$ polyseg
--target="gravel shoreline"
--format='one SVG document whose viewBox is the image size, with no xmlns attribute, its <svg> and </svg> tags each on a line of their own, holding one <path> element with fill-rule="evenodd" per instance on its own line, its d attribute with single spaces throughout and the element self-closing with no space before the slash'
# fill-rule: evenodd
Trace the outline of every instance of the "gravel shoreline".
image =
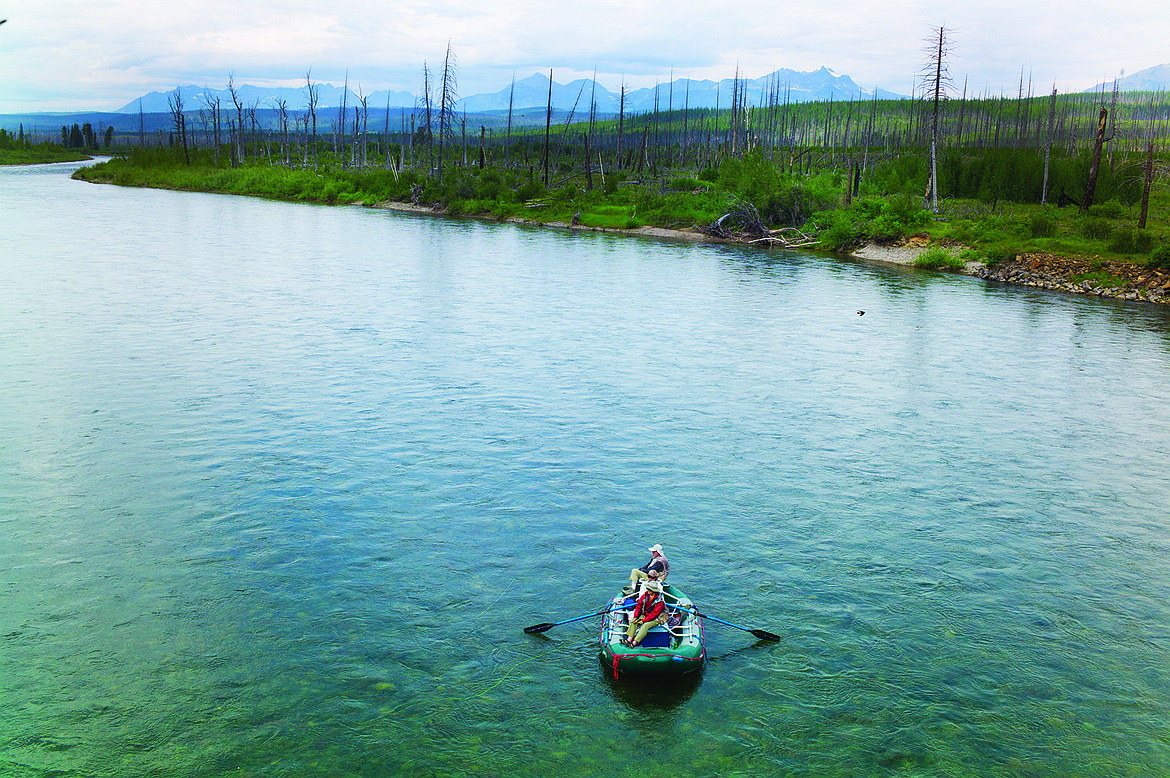
<svg viewBox="0 0 1170 778">
<path fill-rule="evenodd" d="M 961 273 L 986 280 L 1072 294 L 1083 294 L 1129 301 L 1170 304 L 1170 272 L 1148 269 L 1138 263 L 1069 257 L 1040 253 L 1025 253 L 1008 261 L 989 266 L 973 261 L 966 263 Z M 925 242 L 912 240 L 905 245 L 888 245 L 868 244 L 850 254 L 858 259 L 910 266 L 928 247 Z"/>
</svg>

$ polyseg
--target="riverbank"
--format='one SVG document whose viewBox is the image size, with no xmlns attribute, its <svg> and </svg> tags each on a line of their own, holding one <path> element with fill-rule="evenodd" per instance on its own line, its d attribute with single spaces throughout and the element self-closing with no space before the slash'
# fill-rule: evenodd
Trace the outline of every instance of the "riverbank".
<svg viewBox="0 0 1170 778">
<path fill-rule="evenodd" d="M 1170 304 L 1170 272 L 1147 268 L 1138 263 L 1094 258 L 1067 257 L 1043 253 L 1023 253 L 1008 261 L 999 262 L 989 266 L 977 261 L 967 261 L 959 273 L 986 280 L 1071 294 L 1083 294 L 1139 302 Z M 535 225 L 571 230 L 601 232 L 710 243 L 744 243 L 748 241 L 715 237 L 696 228 L 678 229 L 645 226 L 631 229 L 596 227 L 557 221 L 547 222 L 521 218 L 472 217 L 486 220 Z M 913 266 L 918 258 L 934 244 L 923 236 L 910 236 L 891 243 L 869 242 L 851 252 L 847 256 L 870 262 Z M 443 210 L 421 205 L 389 201 L 375 204 L 371 207 L 419 214 L 444 215 Z"/>
<path fill-rule="evenodd" d="M 0 166 L 25 166 L 87 161 L 95 158 L 91 154 L 70 150 L 63 150 L 58 147 L 43 145 L 26 147 L 8 148 L 0 148 Z"/>
<path fill-rule="evenodd" d="M 608 192 L 564 188 L 550 191 L 512 171 L 452 171 L 442 186 L 411 171 L 318 171 L 277 166 L 212 167 L 182 165 L 164 150 L 90 166 L 74 173 L 74 177 L 98 183 L 224 193 L 305 202 L 358 205 L 418 213 L 697 242 L 727 243 L 818 251 L 865 261 L 917 266 L 1035 288 L 1155 303 L 1170 303 L 1170 240 L 1159 228 L 1142 232 L 1131 226 L 1132 214 L 1116 201 L 1097 206 L 1087 214 L 1028 206 L 1003 207 L 994 212 L 977 203 L 955 200 L 941 214 L 932 214 L 913 198 L 904 196 L 861 198 L 848 207 L 833 207 L 829 193 L 817 201 L 824 209 L 786 216 L 808 226 L 807 233 L 793 228 L 771 229 L 786 220 L 773 216 L 765 220 L 757 208 L 728 189 L 705 185 L 687 191 L 623 186 Z M 777 186 L 768 198 L 811 197 L 804 189 L 824 181 L 803 179 Z M 862 242 L 872 235 L 905 236 L 882 242 Z"/>
<path fill-rule="evenodd" d="M 1170 304 L 1170 271 L 1148 268 L 1138 263 L 1102 259 L 1098 257 L 1087 258 L 1069 257 L 1039 252 L 1017 254 L 1013 260 L 998 262 L 990 266 L 970 260 L 959 272 L 986 280 L 1072 294 L 1085 294 L 1131 301 Z M 895 243 L 887 244 L 869 243 L 850 254 L 856 258 L 892 264 L 910 265 L 932 245 L 919 237 L 911 237 Z"/>
</svg>

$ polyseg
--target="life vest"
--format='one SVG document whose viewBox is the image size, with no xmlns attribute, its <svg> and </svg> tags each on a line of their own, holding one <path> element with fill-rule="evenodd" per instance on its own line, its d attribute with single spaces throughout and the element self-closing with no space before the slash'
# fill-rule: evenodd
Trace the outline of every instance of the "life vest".
<svg viewBox="0 0 1170 778">
<path fill-rule="evenodd" d="M 659 554 L 659 556 L 652 558 L 644 567 L 640 568 L 643 572 L 649 573 L 651 569 L 657 566 L 662 567 L 659 576 L 659 580 L 664 579 L 669 572 L 669 563 L 665 555 Z"/>
<path fill-rule="evenodd" d="M 644 622 L 652 621 L 662 615 L 665 609 L 665 601 L 661 594 L 652 590 L 648 590 L 637 601 L 631 620 L 640 619 Z"/>
</svg>

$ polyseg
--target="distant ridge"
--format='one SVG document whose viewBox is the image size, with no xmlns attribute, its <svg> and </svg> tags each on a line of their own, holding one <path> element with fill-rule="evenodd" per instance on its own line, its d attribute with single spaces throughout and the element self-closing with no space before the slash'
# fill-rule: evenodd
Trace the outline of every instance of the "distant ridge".
<svg viewBox="0 0 1170 778">
<path fill-rule="evenodd" d="M 307 105 L 306 87 L 292 88 L 286 87 L 271 88 L 241 85 L 235 89 L 243 107 L 255 105 L 267 109 L 276 108 L 276 100 L 285 100 L 290 111 L 303 111 Z M 236 110 L 229 92 L 226 88 L 218 89 L 189 85 L 178 87 L 184 103 L 184 111 L 196 111 L 206 106 L 205 96 L 219 97 L 221 110 Z M 116 112 L 125 114 L 142 112 L 147 113 L 165 113 L 170 111 L 168 99 L 173 97 L 174 89 L 166 92 L 150 92 L 128 103 Z M 366 95 L 369 109 L 386 108 L 388 96 L 392 107 L 412 106 L 416 98 L 409 92 L 388 92 L 383 90 Z M 323 83 L 317 85 L 319 97 L 318 108 L 340 107 L 343 87 Z M 351 87 L 346 105 L 361 105 L 358 97 Z"/>
<path fill-rule="evenodd" d="M 1117 79 L 1119 91 L 1160 91 L 1170 89 L 1170 64 L 1160 64 Z M 1111 93 L 1113 88 L 1113 81 L 1111 80 L 1085 90 L 1084 93 L 1095 93 L 1100 92 Z"/>
<path fill-rule="evenodd" d="M 760 105 L 770 101 L 773 93 L 779 103 L 856 99 L 872 99 L 875 93 L 863 89 L 847 76 L 839 76 L 825 66 L 816 71 L 806 72 L 782 69 L 756 79 L 740 79 L 747 91 L 749 105 Z M 720 81 L 680 79 L 654 87 L 627 91 L 625 98 L 625 111 L 642 112 L 668 109 L 730 107 L 734 79 L 728 78 Z M 591 99 L 595 100 L 601 113 L 616 114 L 621 106 L 621 96 L 591 79 L 581 79 L 562 86 L 554 77 L 552 93 L 554 107 L 567 112 L 576 107 L 578 112 L 588 113 Z M 537 73 L 516 82 L 512 102 L 513 109 L 546 107 L 550 81 L 546 74 Z M 511 85 L 498 92 L 471 96 L 460 100 L 459 106 L 469 111 L 486 111 L 507 110 L 512 89 Z M 877 89 L 878 99 L 899 99 L 902 95 Z"/>
<path fill-rule="evenodd" d="M 816 71 L 806 72 L 782 69 L 756 79 L 741 79 L 751 105 L 764 104 L 774 94 L 779 102 L 798 102 L 859 99 L 873 99 L 874 92 L 860 87 L 848 76 L 838 75 L 826 66 Z M 657 86 L 658 109 L 664 111 L 668 109 L 730 107 L 733 78 L 717 81 L 680 78 Z M 511 92 L 513 110 L 546 107 L 549 90 L 549 78 L 546 74 L 536 73 L 515 83 L 514 94 L 511 84 L 498 92 L 468 96 L 458 100 L 458 110 L 470 112 L 507 111 Z M 599 113 L 616 114 L 620 107 L 620 95 L 589 79 L 580 79 L 567 84 L 558 84 L 553 76 L 553 107 L 560 111 L 588 114 L 591 98 L 596 100 Z M 236 91 L 244 107 L 274 108 L 277 100 L 285 100 L 290 111 L 304 111 L 307 104 L 305 87 L 267 88 L 241 84 Z M 187 85 L 179 87 L 186 111 L 195 111 L 205 106 L 207 96 L 219 99 L 221 109 L 236 110 L 228 90 Z M 128 103 L 116 111 L 123 114 L 170 112 L 168 100 L 175 93 L 171 92 L 150 92 Z M 403 91 L 388 92 L 384 90 L 367 95 L 369 109 L 413 107 L 418 101 L 416 95 Z M 626 112 L 647 112 L 655 109 L 656 88 L 642 88 L 626 92 L 625 107 Z M 341 104 L 343 88 L 329 83 L 319 84 L 319 109 L 336 108 Z M 878 99 L 897 99 L 904 96 L 878 89 Z M 352 87 L 345 102 L 351 106 L 360 104 Z"/>
</svg>

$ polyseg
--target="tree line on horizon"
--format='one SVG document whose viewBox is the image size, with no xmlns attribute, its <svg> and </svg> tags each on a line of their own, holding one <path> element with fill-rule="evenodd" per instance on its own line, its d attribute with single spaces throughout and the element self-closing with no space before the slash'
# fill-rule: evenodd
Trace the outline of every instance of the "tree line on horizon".
<svg viewBox="0 0 1170 778">
<path fill-rule="evenodd" d="M 1084 175 L 1097 177 L 1102 163 L 1132 179 L 1139 174 L 1129 169 L 1145 158 L 1147 175 L 1155 173 L 1170 149 L 1170 104 L 1165 91 L 1150 93 L 1104 93 L 1038 95 L 1032 80 L 1021 77 L 1017 95 L 968 94 L 967 84 L 957 90 L 945 73 L 949 30 L 936 28 L 921 84 L 911 99 L 852 98 L 845 101 L 800 102 L 792 99 L 791 87 L 774 78 L 754 105 L 749 99 L 745 76 L 735 72 L 726 106 L 692 108 L 687 94 L 665 93 L 651 111 L 626 111 L 623 83 L 616 116 L 602 116 L 593 95 L 581 93 L 573 107 L 553 122 L 551 69 L 544 126 L 520 125 L 513 104 L 494 126 L 458 110 L 458 67 L 450 44 L 439 69 L 423 64 L 421 89 L 414 109 L 380 110 L 358 91 L 355 104 L 347 104 L 348 77 L 337 109 L 323 109 L 311 69 L 305 75 L 305 104 L 298 108 L 281 99 L 269 108 L 244 100 L 228 74 L 228 103 L 207 89 L 196 106 L 186 106 L 179 88 L 169 97 L 170 131 L 147 132 L 140 112 L 138 132 L 105 133 L 118 148 L 173 146 L 190 165 L 192 149 L 209 152 L 213 165 L 263 164 L 318 168 L 410 170 L 441 179 L 446 169 L 496 166 L 526 170 L 546 187 L 579 177 L 592 189 L 595 177 L 617 173 L 642 179 L 716 169 L 726 159 L 759 154 L 791 174 L 811 175 L 822 170 L 839 170 L 857 184 L 890 159 L 929 157 L 927 195 L 972 196 L 1048 201 L 1049 166 L 1082 159 L 1091 167 Z M 1013 173 L 1032 168 L 1043 158 L 1043 185 L 1013 181 Z M 1062 197 L 1082 205 L 1093 196 L 1084 190 L 1062 193 Z M 77 142 L 72 132 L 62 128 L 63 146 Z M 82 142 L 91 148 L 92 129 Z"/>
</svg>

